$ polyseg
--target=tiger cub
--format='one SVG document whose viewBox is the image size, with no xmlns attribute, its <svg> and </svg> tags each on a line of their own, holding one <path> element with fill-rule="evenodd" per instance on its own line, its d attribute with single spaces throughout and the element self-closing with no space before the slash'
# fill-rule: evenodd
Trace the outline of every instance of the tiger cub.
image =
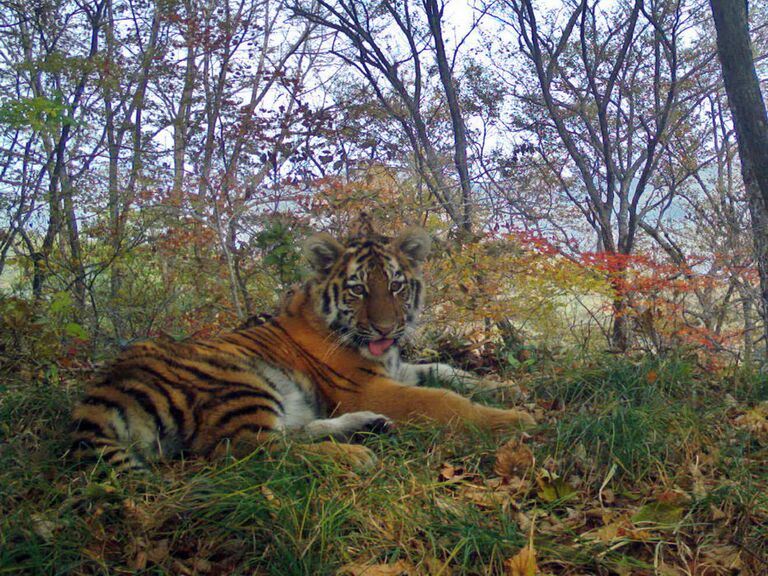
<svg viewBox="0 0 768 576">
<path fill-rule="evenodd" d="M 266 317 L 219 337 L 179 343 L 166 339 L 136 343 L 121 353 L 73 411 L 74 454 L 79 457 L 98 456 L 118 470 L 143 468 L 145 460 L 172 456 L 184 451 L 208 457 L 225 448 L 239 457 L 286 431 L 298 430 L 311 441 L 304 448 L 365 467 L 376 460 L 368 448 L 348 442 L 355 433 L 385 430 L 394 422 L 429 421 L 494 429 L 534 425 L 533 417 L 522 411 L 490 408 L 473 403 L 450 390 L 414 386 L 431 374 L 445 378 L 464 374 L 444 364 L 411 365 L 401 361 L 398 344 L 414 327 L 425 298 L 421 270 L 432 241 L 423 230 L 413 227 L 394 239 L 371 233 L 343 244 L 326 234 L 315 235 L 305 244 L 305 252 L 316 275 L 292 293 L 276 317 Z"/>
</svg>

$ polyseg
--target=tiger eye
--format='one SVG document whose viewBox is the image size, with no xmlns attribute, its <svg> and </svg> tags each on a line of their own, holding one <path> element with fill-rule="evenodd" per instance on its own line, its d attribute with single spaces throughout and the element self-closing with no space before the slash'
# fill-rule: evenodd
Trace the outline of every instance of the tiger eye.
<svg viewBox="0 0 768 576">
<path fill-rule="evenodd" d="M 359 296 L 363 296 L 365 293 L 365 286 L 359 284 L 357 285 L 350 286 L 349 291 L 354 295 Z"/>
<path fill-rule="evenodd" d="M 396 293 L 400 291 L 403 287 L 404 286 L 403 282 L 399 281 L 394 281 L 390 283 L 390 290 L 392 293 Z"/>
</svg>

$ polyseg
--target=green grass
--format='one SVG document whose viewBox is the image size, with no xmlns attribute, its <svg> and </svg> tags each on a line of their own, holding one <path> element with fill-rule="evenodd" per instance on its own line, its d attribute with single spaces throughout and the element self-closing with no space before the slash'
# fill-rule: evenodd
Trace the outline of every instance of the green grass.
<svg viewBox="0 0 768 576">
<path fill-rule="evenodd" d="M 524 376 L 530 404 L 543 407 L 540 425 L 526 442 L 536 455 L 536 465 L 518 489 L 501 483 L 494 471 L 495 451 L 514 433 L 499 437 L 477 431 L 462 433 L 436 427 L 399 426 L 392 434 L 365 441 L 381 460 L 373 470 L 358 474 L 343 465 L 299 452 L 289 440 L 281 450 L 212 463 L 190 460 L 161 464 L 147 477 L 117 477 L 88 468 L 77 469 L 64 459 L 68 412 L 80 386 L 80 378 L 45 369 L 30 380 L 6 379 L 0 398 L 0 574 L 195 574 L 334 575 L 345 566 L 402 562 L 416 574 L 474 575 L 507 573 L 503 564 L 527 543 L 532 526 L 540 568 L 552 574 L 653 573 L 656 563 L 683 567 L 694 551 L 702 559 L 728 546 L 741 550 L 742 574 L 755 574 L 768 553 L 768 457 L 766 440 L 734 424 L 737 416 L 765 399 L 765 378 L 747 373 L 705 374 L 684 360 L 601 358 L 571 368 L 545 367 Z M 651 524 L 643 532 L 625 522 L 640 509 Z M 508 404 L 502 393 L 474 394 L 488 404 Z M 653 524 L 660 510 L 674 512 L 675 525 Z M 563 497 L 549 498 L 545 483 L 569 489 Z M 445 463 L 459 471 L 452 479 L 440 475 Z M 624 526 L 621 534 L 605 536 L 613 523 Z"/>
</svg>

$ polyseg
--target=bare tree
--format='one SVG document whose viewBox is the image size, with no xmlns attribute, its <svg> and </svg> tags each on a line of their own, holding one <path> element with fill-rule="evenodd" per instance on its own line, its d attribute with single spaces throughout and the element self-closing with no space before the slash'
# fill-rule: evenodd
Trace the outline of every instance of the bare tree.
<svg viewBox="0 0 768 576">
<path fill-rule="evenodd" d="M 243 318 L 250 312 L 250 299 L 241 268 L 248 255 L 237 246 L 249 240 L 241 235 L 243 220 L 263 198 L 266 179 L 279 173 L 279 168 L 294 151 L 287 142 L 306 107 L 298 97 L 304 89 L 305 76 L 312 67 L 317 54 L 305 49 L 313 24 L 308 23 L 298 28 L 288 23 L 289 12 L 284 1 L 258 0 L 200 4 L 190 0 L 184 4 L 187 13 L 176 32 L 184 45 L 177 55 L 182 62 L 177 72 L 179 90 L 170 90 L 161 78 L 153 90 L 165 107 L 167 122 L 173 130 L 173 195 L 197 227 L 207 226 L 214 231 L 226 265 L 231 298 L 237 316 Z"/>
<path fill-rule="evenodd" d="M 746 0 L 710 0 L 717 36 L 717 43 L 723 77 L 736 132 L 743 177 L 749 200 L 755 249 L 761 284 L 761 315 L 763 319 L 766 348 L 766 359 L 768 359 L 768 117 L 755 68 L 750 38 Z"/>
<path fill-rule="evenodd" d="M 452 221 L 467 235 L 473 230 L 473 197 L 468 163 L 466 130 L 459 102 L 453 68 L 455 56 L 449 57 L 443 37 L 444 2 L 423 0 L 415 12 L 412 2 L 336 0 L 320 0 L 310 6 L 298 3 L 293 6 L 296 14 L 339 34 L 347 43 L 332 47 L 332 53 L 357 70 L 373 89 L 378 99 L 389 115 L 398 122 L 407 136 L 414 154 L 417 166 L 429 190 Z M 427 68 L 437 66 L 442 88 L 441 98 L 446 101 L 451 120 L 453 163 L 459 185 L 459 193 L 446 175 L 444 165 L 434 135 L 430 133 L 426 98 L 429 88 Z"/>
<path fill-rule="evenodd" d="M 689 51 L 682 56 L 678 38 L 695 17 L 676 0 L 648 3 L 638 0 L 611 8 L 601 7 L 599 1 L 582 0 L 572 3 L 564 18 L 550 18 L 544 29 L 531 0 L 505 0 L 494 14 L 502 25 L 517 35 L 521 52 L 533 70 L 534 84 L 517 81 L 517 70 L 503 70 L 522 100 L 526 116 L 526 129 L 535 132 L 541 159 L 559 180 L 561 190 L 597 235 L 599 250 L 624 256 L 633 254 L 644 220 L 670 201 L 672 191 L 654 179 L 670 135 L 676 131 L 702 96 L 683 92 L 680 87 L 702 66 Z M 629 326 L 626 315 L 628 303 L 620 282 L 623 271 L 619 268 L 615 285 L 613 345 L 623 351 L 629 344 Z"/>
<path fill-rule="evenodd" d="M 131 205 L 134 201 L 147 157 L 145 128 L 143 119 L 150 76 L 154 73 L 163 16 L 159 5 L 154 5 L 145 10 L 128 0 L 129 13 L 131 17 L 130 33 L 137 35 L 136 52 L 132 52 L 133 46 L 123 37 L 116 22 L 116 11 L 121 11 L 124 5 L 117 5 L 111 0 L 107 0 L 104 29 L 106 61 L 109 65 L 99 81 L 104 105 L 104 127 L 108 160 L 108 207 L 112 261 L 109 267 L 110 281 L 110 303 L 108 308 L 116 341 L 121 341 L 124 336 L 121 300 L 121 293 L 124 271 L 119 258 L 129 244 L 126 239 L 126 223 Z"/>
<path fill-rule="evenodd" d="M 72 275 L 65 287 L 72 288 L 79 318 L 84 313 L 86 294 L 86 272 L 77 216 L 75 197 L 78 181 L 88 170 L 101 145 L 98 137 L 82 141 L 88 126 L 77 122 L 87 115 L 95 61 L 100 51 L 101 28 L 104 21 L 106 0 L 72 6 L 9 4 L 3 7 L 4 16 L 16 24 L 11 32 L 4 35 L 7 63 L 18 63 L 22 59 L 27 65 L 9 69 L 15 74 L 16 105 L 34 108 L 44 102 L 44 107 L 36 123 L 33 116 L 21 122 L 32 136 L 25 147 L 22 172 L 28 190 L 31 183 L 34 194 L 25 194 L 19 206 L 40 206 L 33 197 L 45 185 L 47 198 L 45 234 L 41 242 L 23 226 L 16 226 L 11 237 L 20 236 L 33 265 L 32 291 L 36 298 L 41 298 L 46 279 L 56 270 L 51 258 L 58 241 L 69 254 L 59 263 Z M 71 59 L 63 64 L 56 56 L 63 52 L 70 54 Z M 18 225 L 26 219 L 18 212 L 15 218 Z M 20 157 L 12 152 L 8 160 Z M 29 173 L 38 170 L 36 177 Z"/>
</svg>

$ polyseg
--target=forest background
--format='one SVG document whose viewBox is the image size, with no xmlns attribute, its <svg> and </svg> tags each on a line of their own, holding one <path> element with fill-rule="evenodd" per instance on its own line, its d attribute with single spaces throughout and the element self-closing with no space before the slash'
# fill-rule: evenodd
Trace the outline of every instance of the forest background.
<svg viewBox="0 0 768 576">
<path fill-rule="evenodd" d="M 411 344 L 414 357 L 441 357 L 483 373 L 533 377 L 548 370 L 581 369 L 608 351 L 607 366 L 640 366 L 640 383 L 653 386 L 663 372 L 657 363 L 680 357 L 697 374 L 717 375 L 718 394 L 733 420 L 748 418 L 759 455 L 768 432 L 764 369 L 768 355 L 768 217 L 755 182 L 746 180 L 720 66 L 710 3 L 699 0 L 552 1 L 236 0 L 39 0 L 1 3 L 0 14 L 0 376 L 7 436 L 29 428 L 43 434 L 17 407 L 33 403 L 17 383 L 48 386 L 34 391 L 53 403 L 50 384 L 65 385 L 70 399 L 96 364 L 135 340 L 153 336 L 192 337 L 214 334 L 273 308 L 285 290 L 306 275 L 300 243 L 314 230 L 343 235 L 363 210 L 386 232 L 419 223 L 437 240 L 426 274 L 431 295 L 421 336 Z M 750 34 L 757 77 L 765 91 L 768 3 L 749 1 Z M 758 490 L 739 504 L 747 541 L 765 535 L 765 506 L 753 517 Z M 754 395 L 742 397 L 721 382 L 749 381 Z M 537 409 L 560 410 L 561 403 L 544 393 Z M 619 461 L 619 469 L 637 481 L 636 462 Z M 608 453 L 598 488 L 617 461 Z"/>
<path fill-rule="evenodd" d="M 391 231 L 407 223 L 422 224 L 440 240 L 430 273 L 434 325 L 462 333 L 472 328 L 478 341 L 499 339 L 499 325 L 531 344 L 582 349 L 702 349 L 711 360 L 751 363 L 766 356 L 765 323 L 753 230 L 757 228 L 742 180 L 736 141 L 720 73 L 711 13 L 707 2 L 578 2 L 533 9 L 526 1 L 477 4 L 241 1 L 205 4 L 188 2 L 10 3 L 3 9 L 0 123 L 3 132 L 0 255 L 4 317 L 29 302 L 77 344 L 97 353 L 161 331 L 179 335 L 219 329 L 271 308 L 280 292 L 301 277 L 300 243 L 310 230 L 326 229 L 339 235 L 360 210 L 368 211 Z M 766 8 L 751 2 L 752 33 L 758 71 L 764 61 Z"/>
</svg>

